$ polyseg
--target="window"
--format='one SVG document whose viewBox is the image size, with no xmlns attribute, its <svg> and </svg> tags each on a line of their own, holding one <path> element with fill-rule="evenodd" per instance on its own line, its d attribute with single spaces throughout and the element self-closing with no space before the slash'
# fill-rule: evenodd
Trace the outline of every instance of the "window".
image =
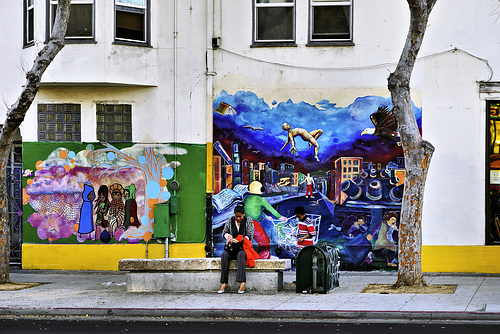
<svg viewBox="0 0 500 334">
<path fill-rule="evenodd" d="M 132 142 L 132 106 L 127 104 L 97 104 L 96 107 L 97 129 L 97 141 L 114 142 Z"/>
<path fill-rule="evenodd" d="M 81 108 L 79 104 L 38 104 L 38 141 L 42 142 L 53 141 L 81 141 L 81 129 L 80 125 L 81 115 Z"/>
<path fill-rule="evenodd" d="M 71 41 L 94 41 L 94 0 L 72 0 L 71 5 L 70 16 L 66 36 L 66 40 Z M 50 0 L 50 23 L 51 21 L 50 30 L 51 30 L 55 20 L 57 4 L 58 0 Z"/>
<path fill-rule="evenodd" d="M 293 44 L 295 41 L 295 32 L 294 28 L 295 22 L 295 0 L 254 0 L 254 43 L 284 43 Z"/>
<path fill-rule="evenodd" d="M 350 44 L 352 41 L 352 0 L 310 0 L 310 34 L 309 39 L 310 43 L 331 43 L 340 42 L 343 44 Z"/>
<path fill-rule="evenodd" d="M 487 155 L 488 159 L 487 172 L 487 178 L 489 181 L 487 192 L 489 199 L 487 199 L 487 217 L 488 217 L 486 226 L 487 244 L 500 244 L 500 101 L 487 101 L 488 125 L 489 131 L 486 131 L 488 137 L 487 140 L 489 151 Z"/>
<path fill-rule="evenodd" d="M 150 0 L 115 0 L 115 38 L 116 42 L 126 44 L 140 44 L 149 45 L 149 16 Z"/>
<path fill-rule="evenodd" d="M 24 3 L 24 40 L 23 42 L 24 46 L 32 45 L 34 42 L 34 0 L 25 0 Z"/>
</svg>

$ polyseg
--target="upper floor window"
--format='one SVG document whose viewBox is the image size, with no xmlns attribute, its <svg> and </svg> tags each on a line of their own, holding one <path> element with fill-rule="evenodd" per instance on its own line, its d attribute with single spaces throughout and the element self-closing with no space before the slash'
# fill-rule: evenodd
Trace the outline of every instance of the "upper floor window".
<svg viewBox="0 0 500 334">
<path fill-rule="evenodd" d="M 115 0 L 115 38 L 116 42 L 125 44 L 129 43 L 134 44 L 142 44 L 149 45 L 149 31 L 150 21 L 149 16 L 150 0 Z"/>
<path fill-rule="evenodd" d="M 79 142 L 81 139 L 81 108 L 80 104 L 38 104 L 38 141 L 42 142 L 53 141 L 74 141 Z"/>
<path fill-rule="evenodd" d="M 70 16 L 67 29 L 66 40 L 71 41 L 81 41 L 83 40 L 94 41 L 94 0 L 71 0 L 71 7 Z M 52 29 L 55 19 L 57 5 L 58 1 L 56 0 L 50 0 L 50 30 Z"/>
<path fill-rule="evenodd" d="M 24 39 L 23 43 L 25 47 L 26 46 L 34 43 L 34 0 L 25 0 L 24 3 Z"/>
<path fill-rule="evenodd" d="M 295 42 L 295 0 L 254 0 L 254 43 L 286 43 L 290 44 Z"/>
<path fill-rule="evenodd" d="M 319 43 L 323 42 L 328 43 L 337 43 L 335 42 L 347 43 L 352 42 L 352 0 L 310 0 L 310 34 L 309 39 L 311 43 Z"/>
<path fill-rule="evenodd" d="M 96 132 L 98 141 L 113 142 L 132 142 L 132 106 L 127 104 L 97 104 L 96 109 L 97 127 Z"/>
</svg>

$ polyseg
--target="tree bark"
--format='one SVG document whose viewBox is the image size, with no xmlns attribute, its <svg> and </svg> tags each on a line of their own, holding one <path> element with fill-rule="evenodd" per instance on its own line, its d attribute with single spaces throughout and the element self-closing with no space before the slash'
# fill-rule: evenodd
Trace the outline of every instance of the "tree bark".
<svg viewBox="0 0 500 334">
<path fill-rule="evenodd" d="M 5 123 L 0 131 L 0 284 L 9 282 L 10 248 L 10 225 L 8 211 L 8 206 L 6 188 L 6 168 L 14 134 L 24 120 L 26 114 L 31 105 L 34 100 L 39 89 L 42 75 L 58 53 L 64 46 L 64 40 L 66 33 L 70 12 L 71 0 L 59 0 L 56 12 L 56 16 L 50 40 L 47 44 L 38 54 L 31 69 L 26 76 L 26 83 L 17 101 L 11 106 L 7 112 Z"/>
<path fill-rule="evenodd" d="M 399 233 L 399 245 L 398 258 L 399 262 L 398 279 L 394 286 L 425 285 L 421 264 L 421 253 L 422 239 L 421 226 L 423 199 L 426 179 L 430 162 L 435 148 L 428 142 L 423 140 L 417 125 L 411 102 L 410 87 L 411 76 L 423 39 L 431 11 L 437 0 L 407 0 L 410 10 L 410 26 L 405 45 L 395 71 L 389 75 L 388 84 L 393 106 L 393 112 L 398 125 L 405 161 L 406 175 L 404 185 L 404 194 L 402 206 Z"/>
</svg>

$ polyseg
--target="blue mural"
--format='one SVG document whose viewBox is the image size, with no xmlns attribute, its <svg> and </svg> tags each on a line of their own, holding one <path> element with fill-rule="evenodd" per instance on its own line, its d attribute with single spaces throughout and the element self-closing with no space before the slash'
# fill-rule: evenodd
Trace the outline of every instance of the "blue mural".
<svg viewBox="0 0 500 334">
<path fill-rule="evenodd" d="M 296 238 L 297 224 L 293 211 L 296 206 L 304 206 L 317 231 L 314 241 L 327 240 L 336 244 L 340 248 L 342 264 L 347 268 L 372 267 L 397 267 L 397 244 L 399 219 L 405 173 L 403 156 L 396 125 L 391 110 L 391 97 L 371 96 L 357 97 L 349 106 L 341 107 L 326 99 L 313 104 L 300 101 L 268 102 L 251 92 L 240 91 L 233 95 L 222 91 L 213 102 L 214 136 L 214 159 L 213 231 L 216 257 L 222 253 L 224 240 L 220 234 L 224 222 L 230 217 L 237 202 L 243 202 L 248 216 L 254 218 L 255 230 L 254 244 L 261 258 L 295 258 L 298 251 Z M 417 121 L 420 127 L 422 109 L 413 105 Z"/>
</svg>

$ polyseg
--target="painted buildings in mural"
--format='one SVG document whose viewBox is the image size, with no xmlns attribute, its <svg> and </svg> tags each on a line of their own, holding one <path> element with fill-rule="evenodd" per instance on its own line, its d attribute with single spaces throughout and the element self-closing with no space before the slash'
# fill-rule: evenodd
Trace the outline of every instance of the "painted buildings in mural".
<svg viewBox="0 0 500 334">
<path fill-rule="evenodd" d="M 222 249 L 219 229 L 232 212 L 234 204 L 243 200 L 248 215 L 253 218 L 256 226 L 255 246 L 262 257 L 295 257 L 298 251 L 296 239 L 297 222 L 293 213 L 296 206 L 304 206 L 317 231 L 314 241 L 327 240 L 339 246 L 344 264 L 397 266 L 397 233 L 405 173 L 404 162 L 395 124 L 390 111 L 390 99 L 376 96 L 359 97 L 348 107 L 337 107 L 335 103 L 324 100 L 314 104 L 288 101 L 280 103 L 273 101 L 270 106 L 251 92 L 238 92 L 232 96 L 223 91 L 214 102 L 214 165 L 213 227 L 217 255 Z M 420 120 L 421 110 L 415 106 L 416 117 Z"/>
<path fill-rule="evenodd" d="M 167 180 L 173 177 L 173 169 L 179 165 L 177 161 L 167 162 L 163 154 L 171 153 L 172 148 L 168 145 L 138 145 L 126 144 L 121 150 L 108 143 L 95 144 L 103 148 L 96 148 L 93 144 L 75 143 L 66 143 L 61 147 L 61 143 L 45 144 L 44 151 L 49 144 L 54 148 L 45 159 L 34 162 L 25 160 L 25 165 L 33 165 L 35 172 L 25 173 L 27 178 L 23 197 L 25 206 L 24 214 L 29 225 L 25 227 L 25 234 L 31 234 L 31 228 L 35 228 L 38 239 L 50 242 L 92 242 L 101 243 L 118 242 L 135 243 L 152 238 L 155 205 L 166 201 L 171 197 L 167 187 Z M 25 143 L 23 149 L 27 152 L 40 150 L 42 146 L 38 143 Z"/>
</svg>

